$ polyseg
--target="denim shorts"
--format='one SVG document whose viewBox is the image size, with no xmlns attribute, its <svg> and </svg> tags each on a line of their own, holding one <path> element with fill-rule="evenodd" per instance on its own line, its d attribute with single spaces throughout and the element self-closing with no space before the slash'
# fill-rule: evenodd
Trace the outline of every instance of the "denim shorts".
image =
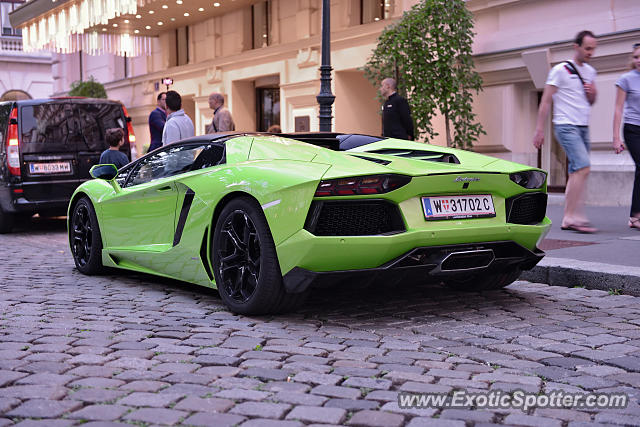
<svg viewBox="0 0 640 427">
<path fill-rule="evenodd" d="M 588 126 L 581 126 L 565 124 L 554 125 L 554 133 L 556 138 L 566 153 L 569 163 L 568 172 L 573 173 L 579 170 L 590 166 L 590 146 Z"/>
</svg>

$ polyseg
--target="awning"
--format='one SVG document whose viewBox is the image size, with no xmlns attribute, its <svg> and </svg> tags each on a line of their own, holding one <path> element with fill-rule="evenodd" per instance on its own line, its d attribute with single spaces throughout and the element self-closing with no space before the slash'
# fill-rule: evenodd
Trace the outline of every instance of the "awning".
<svg viewBox="0 0 640 427">
<path fill-rule="evenodd" d="M 47 50 L 63 53 L 69 53 L 81 50 L 90 54 L 108 53 L 131 56 L 147 55 L 151 53 L 151 40 L 162 32 L 198 22 L 256 2 L 256 0 L 30 0 L 10 14 L 12 27 L 22 29 L 24 51 Z"/>
</svg>

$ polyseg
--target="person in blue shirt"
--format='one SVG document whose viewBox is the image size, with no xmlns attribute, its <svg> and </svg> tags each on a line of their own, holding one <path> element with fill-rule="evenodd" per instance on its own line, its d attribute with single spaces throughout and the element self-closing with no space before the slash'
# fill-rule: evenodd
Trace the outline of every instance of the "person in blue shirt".
<svg viewBox="0 0 640 427">
<path fill-rule="evenodd" d="M 123 152 L 119 151 L 120 147 L 124 144 L 124 133 L 123 129 L 117 128 L 111 128 L 106 130 L 105 138 L 110 147 L 101 154 L 99 164 L 114 164 L 119 169 L 128 163 L 129 163 L 129 159 Z"/>
<path fill-rule="evenodd" d="M 166 92 L 161 92 L 157 97 L 157 107 L 150 113 L 148 121 L 150 133 L 150 141 L 149 152 L 162 146 L 162 135 L 165 123 L 167 119 L 166 107 Z"/>
</svg>

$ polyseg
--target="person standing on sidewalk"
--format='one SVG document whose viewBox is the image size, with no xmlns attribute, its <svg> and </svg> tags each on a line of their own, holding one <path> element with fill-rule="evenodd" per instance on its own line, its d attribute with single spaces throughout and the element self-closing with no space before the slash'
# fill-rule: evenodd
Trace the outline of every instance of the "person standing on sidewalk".
<svg viewBox="0 0 640 427">
<path fill-rule="evenodd" d="M 632 228 L 640 229 L 640 43 L 633 44 L 631 70 L 620 77 L 616 83 L 617 87 L 613 125 L 613 147 L 617 155 L 625 149 L 620 136 L 620 127 L 623 118 L 624 123 L 623 132 L 624 142 L 635 163 L 635 175 L 632 196 L 629 225 Z"/>
<path fill-rule="evenodd" d="M 397 93 L 397 82 L 392 78 L 385 78 L 382 82 L 379 90 L 381 95 L 386 98 L 382 107 L 383 115 L 383 136 L 391 138 L 414 140 L 414 128 L 410 110 L 407 100 Z"/>
<path fill-rule="evenodd" d="M 213 133 L 231 131 L 235 131 L 235 125 L 231 113 L 224 105 L 224 96 L 220 93 L 214 92 L 209 95 L 208 102 L 210 107 L 214 112 L 211 124 L 207 126 L 206 133 Z"/>
<path fill-rule="evenodd" d="M 157 106 L 150 114 L 148 120 L 150 135 L 150 145 L 148 151 L 151 151 L 162 146 L 162 134 L 167 117 L 166 110 L 166 92 L 161 92 L 157 97 Z"/>
<path fill-rule="evenodd" d="M 179 93 L 175 91 L 168 91 L 166 95 L 167 114 L 168 112 L 167 121 L 164 127 L 162 137 L 162 144 L 164 145 L 187 138 L 192 137 L 195 135 L 193 122 L 185 113 L 181 105 L 181 97 Z"/>
<path fill-rule="evenodd" d="M 575 37 L 573 61 L 565 61 L 553 67 L 549 73 L 538 112 L 533 144 L 539 150 L 544 142 L 544 124 L 553 98 L 553 114 L 554 134 L 566 153 L 569 163 L 569 176 L 565 192 L 565 208 L 561 228 L 584 233 L 593 233 L 598 230 L 590 224 L 583 210 L 585 189 L 590 169 L 590 146 L 588 125 L 591 106 L 596 100 L 597 92 L 594 80 L 597 74 L 594 68 L 588 64 L 594 53 L 597 43 L 595 36 L 591 31 L 582 31 Z"/>
</svg>

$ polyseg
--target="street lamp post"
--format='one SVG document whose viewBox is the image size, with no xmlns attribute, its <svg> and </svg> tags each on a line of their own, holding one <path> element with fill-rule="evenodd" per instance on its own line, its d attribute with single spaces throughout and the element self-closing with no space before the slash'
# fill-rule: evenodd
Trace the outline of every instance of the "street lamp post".
<svg viewBox="0 0 640 427">
<path fill-rule="evenodd" d="M 332 69 L 330 55 L 330 0 L 323 0 L 322 13 L 322 63 L 320 67 L 321 77 L 321 83 L 320 92 L 316 98 L 319 105 L 319 130 L 322 132 L 330 132 L 332 127 L 332 107 L 335 97 L 331 91 L 331 73 Z"/>
</svg>

